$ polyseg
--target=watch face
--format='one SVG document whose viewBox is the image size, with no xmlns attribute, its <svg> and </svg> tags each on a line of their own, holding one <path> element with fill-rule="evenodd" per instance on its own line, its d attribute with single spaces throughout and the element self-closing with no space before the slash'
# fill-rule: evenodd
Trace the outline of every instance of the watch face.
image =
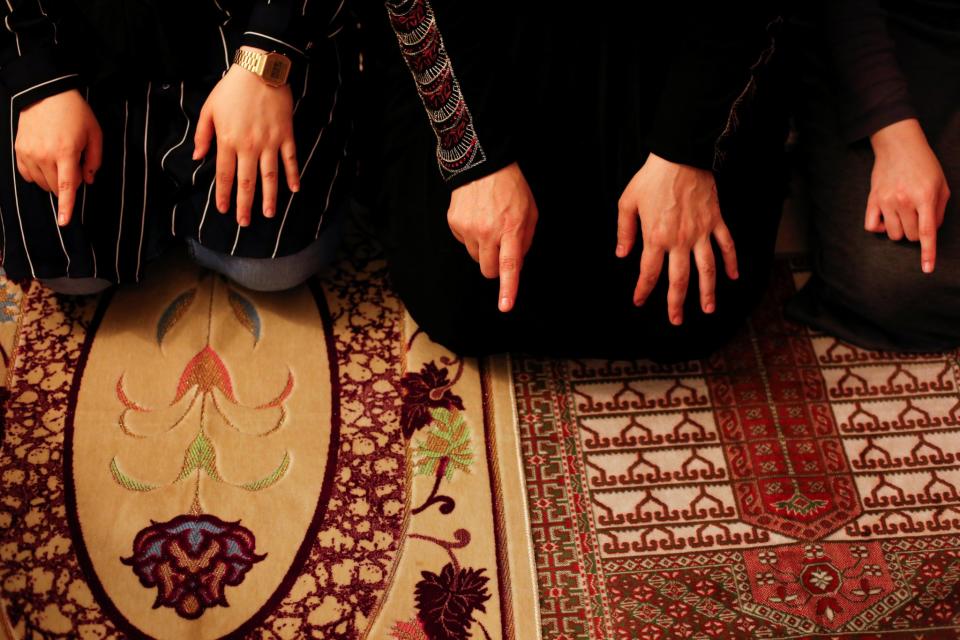
<svg viewBox="0 0 960 640">
<path fill-rule="evenodd" d="M 268 54 L 263 67 L 263 79 L 270 84 L 277 85 L 282 85 L 286 83 L 289 74 L 291 63 L 285 56 L 275 53 Z"/>
</svg>

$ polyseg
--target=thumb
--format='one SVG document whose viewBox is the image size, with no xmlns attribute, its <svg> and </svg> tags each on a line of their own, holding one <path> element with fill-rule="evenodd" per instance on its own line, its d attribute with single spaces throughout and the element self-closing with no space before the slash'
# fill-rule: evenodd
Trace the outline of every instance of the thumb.
<svg viewBox="0 0 960 640">
<path fill-rule="evenodd" d="M 209 150 L 214 134 L 214 124 L 212 116 L 205 104 L 200 113 L 195 134 L 194 141 L 195 149 L 192 157 L 195 161 L 205 157 Z"/>
<path fill-rule="evenodd" d="M 626 257 L 632 249 L 636 238 L 638 221 L 635 207 L 622 199 L 618 204 L 618 213 L 617 236 L 616 256 L 620 258 Z"/>
</svg>

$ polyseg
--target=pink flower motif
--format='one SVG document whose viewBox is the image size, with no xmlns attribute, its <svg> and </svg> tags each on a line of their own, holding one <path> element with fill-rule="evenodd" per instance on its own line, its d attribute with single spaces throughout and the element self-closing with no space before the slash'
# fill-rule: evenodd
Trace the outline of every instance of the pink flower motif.
<svg viewBox="0 0 960 640">
<path fill-rule="evenodd" d="M 235 424 L 237 416 L 242 416 L 244 426 L 264 424 L 255 430 L 256 435 L 268 435 L 278 430 L 286 419 L 285 403 L 293 391 L 294 383 L 292 372 L 288 371 L 285 385 L 272 400 L 253 406 L 244 405 L 237 398 L 229 371 L 219 354 L 209 344 L 193 356 L 183 369 L 173 398 L 167 407 L 157 410 L 146 408 L 130 398 L 125 388 L 123 375 L 116 382 L 116 396 L 124 408 L 119 420 L 119 425 L 125 434 L 140 438 L 148 437 L 143 428 L 136 428 L 135 424 L 144 422 L 166 424 L 166 431 L 172 430 L 181 424 L 197 401 L 209 402 L 213 410 L 220 415 L 228 426 L 237 432 L 242 430 Z M 156 426 L 151 431 L 156 432 Z"/>
</svg>

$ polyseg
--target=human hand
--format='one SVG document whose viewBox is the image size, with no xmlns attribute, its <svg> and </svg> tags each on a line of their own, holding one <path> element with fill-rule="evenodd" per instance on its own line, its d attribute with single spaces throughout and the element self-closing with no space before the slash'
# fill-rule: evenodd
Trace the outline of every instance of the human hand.
<svg viewBox="0 0 960 640">
<path fill-rule="evenodd" d="M 215 135 L 217 140 L 216 163 L 216 208 L 222 213 L 229 212 L 232 188 L 237 181 L 236 212 L 238 225 L 249 226 L 259 170 L 261 183 L 263 215 L 268 218 L 275 216 L 278 184 L 278 152 L 282 158 L 288 188 L 293 192 L 299 191 L 300 180 L 293 129 L 293 101 L 290 86 L 272 87 L 244 68 L 234 65 L 216 85 L 202 107 L 195 136 L 194 161 L 206 157 Z"/>
<path fill-rule="evenodd" d="M 885 127 L 870 136 L 875 158 L 871 179 L 871 188 L 867 203 L 864 226 L 867 231 L 878 233 L 886 232 L 891 240 L 898 241 L 905 237 L 911 241 L 919 240 L 921 247 L 921 267 L 923 272 L 930 273 L 935 268 L 937 230 L 942 223 L 950 191 L 941 166 L 916 119 L 907 119 Z"/>
<path fill-rule="evenodd" d="M 733 239 L 722 219 L 713 174 L 708 171 L 671 162 L 651 153 L 643 166 L 630 181 L 618 202 L 618 234 L 616 256 L 623 258 L 629 254 L 635 243 L 639 217 L 643 243 L 638 281 L 633 296 L 634 304 L 640 306 L 644 303 L 658 282 L 666 253 L 669 261 L 668 318 L 673 325 L 680 325 L 683 320 L 683 307 L 690 276 L 690 253 L 693 252 L 699 275 L 700 303 L 704 313 L 712 313 L 716 307 L 715 295 L 716 265 L 710 239 L 712 235 L 720 248 L 727 275 L 732 279 L 738 278 L 736 253 Z"/>
<path fill-rule="evenodd" d="M 14 147 L 18 171 L 25 181 L 36 184 L 43 189 L 56 195 L 58 199 L 57 223 L 61 226 L 67 225 L 72 216 L 77 190 L 82 183 L 91 184 L 100 165 L 102 156 L 102 133 L 95 116 L 86 101 L 76 89 L 49 96 L 20 111 L 18 128 Z"/>
<path fill-rule="evenodd" d="M 485 278 L 500 278 L 499 303 L 498 308 L 503 312 L 509 312 L 515 304 L 523 260 L 532 242 L 538 215 L 536 203 L 528 185 L 518 165 L 514 163 L 491 174 L 462 186 L 453 191 L 447 217 L 450 228 L 457 240 L 464 244 L 471 257 L 478 262 Z"/>
</svg>

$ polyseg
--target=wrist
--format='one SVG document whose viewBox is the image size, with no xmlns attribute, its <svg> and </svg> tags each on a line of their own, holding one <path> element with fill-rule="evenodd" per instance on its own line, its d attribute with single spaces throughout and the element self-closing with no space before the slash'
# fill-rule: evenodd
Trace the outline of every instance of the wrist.
<svg viewBox="0 0 960 640">
<path fill-rule="evenodd" d="M 85 101 L 83 96 L 78 89 L 69 89 L 69 90 L 53 94 L 27 105 L 20 110 L 20 114 L 25 113 L 38 106 L 44 104 L 50 104 L 54 101 L 58 101 L 65 98 L 72 99 L 78 99 Z"/>
<path fill-rule="evenodd" d="M 267 50 L 252 46 L 248 45 L 243 45 L 238 48 L 242 51 L 247 51 L 253 53 L 262 54 L 266 54 Z"/>
<path fill-rule="evenodd" d="M 269 51 L 249 45 L 242 45 L 235 52 L 232 67 L 239 67 L 245 73 L 249 73 L 257 77 L 266 85 L 274 88 L 287 86 L 292 64 L 291 60 L 286 55 L 273 51 Z"/>
<path fill-rule="evenodd" d="M 876 155 L 884 155 L 918 143 L 926 145 L 927 141 L 918 120 L 914 118 L 909 118 L 886 126 L 873 133 L 870 137 L 871 147 Z"/>
</svg>

